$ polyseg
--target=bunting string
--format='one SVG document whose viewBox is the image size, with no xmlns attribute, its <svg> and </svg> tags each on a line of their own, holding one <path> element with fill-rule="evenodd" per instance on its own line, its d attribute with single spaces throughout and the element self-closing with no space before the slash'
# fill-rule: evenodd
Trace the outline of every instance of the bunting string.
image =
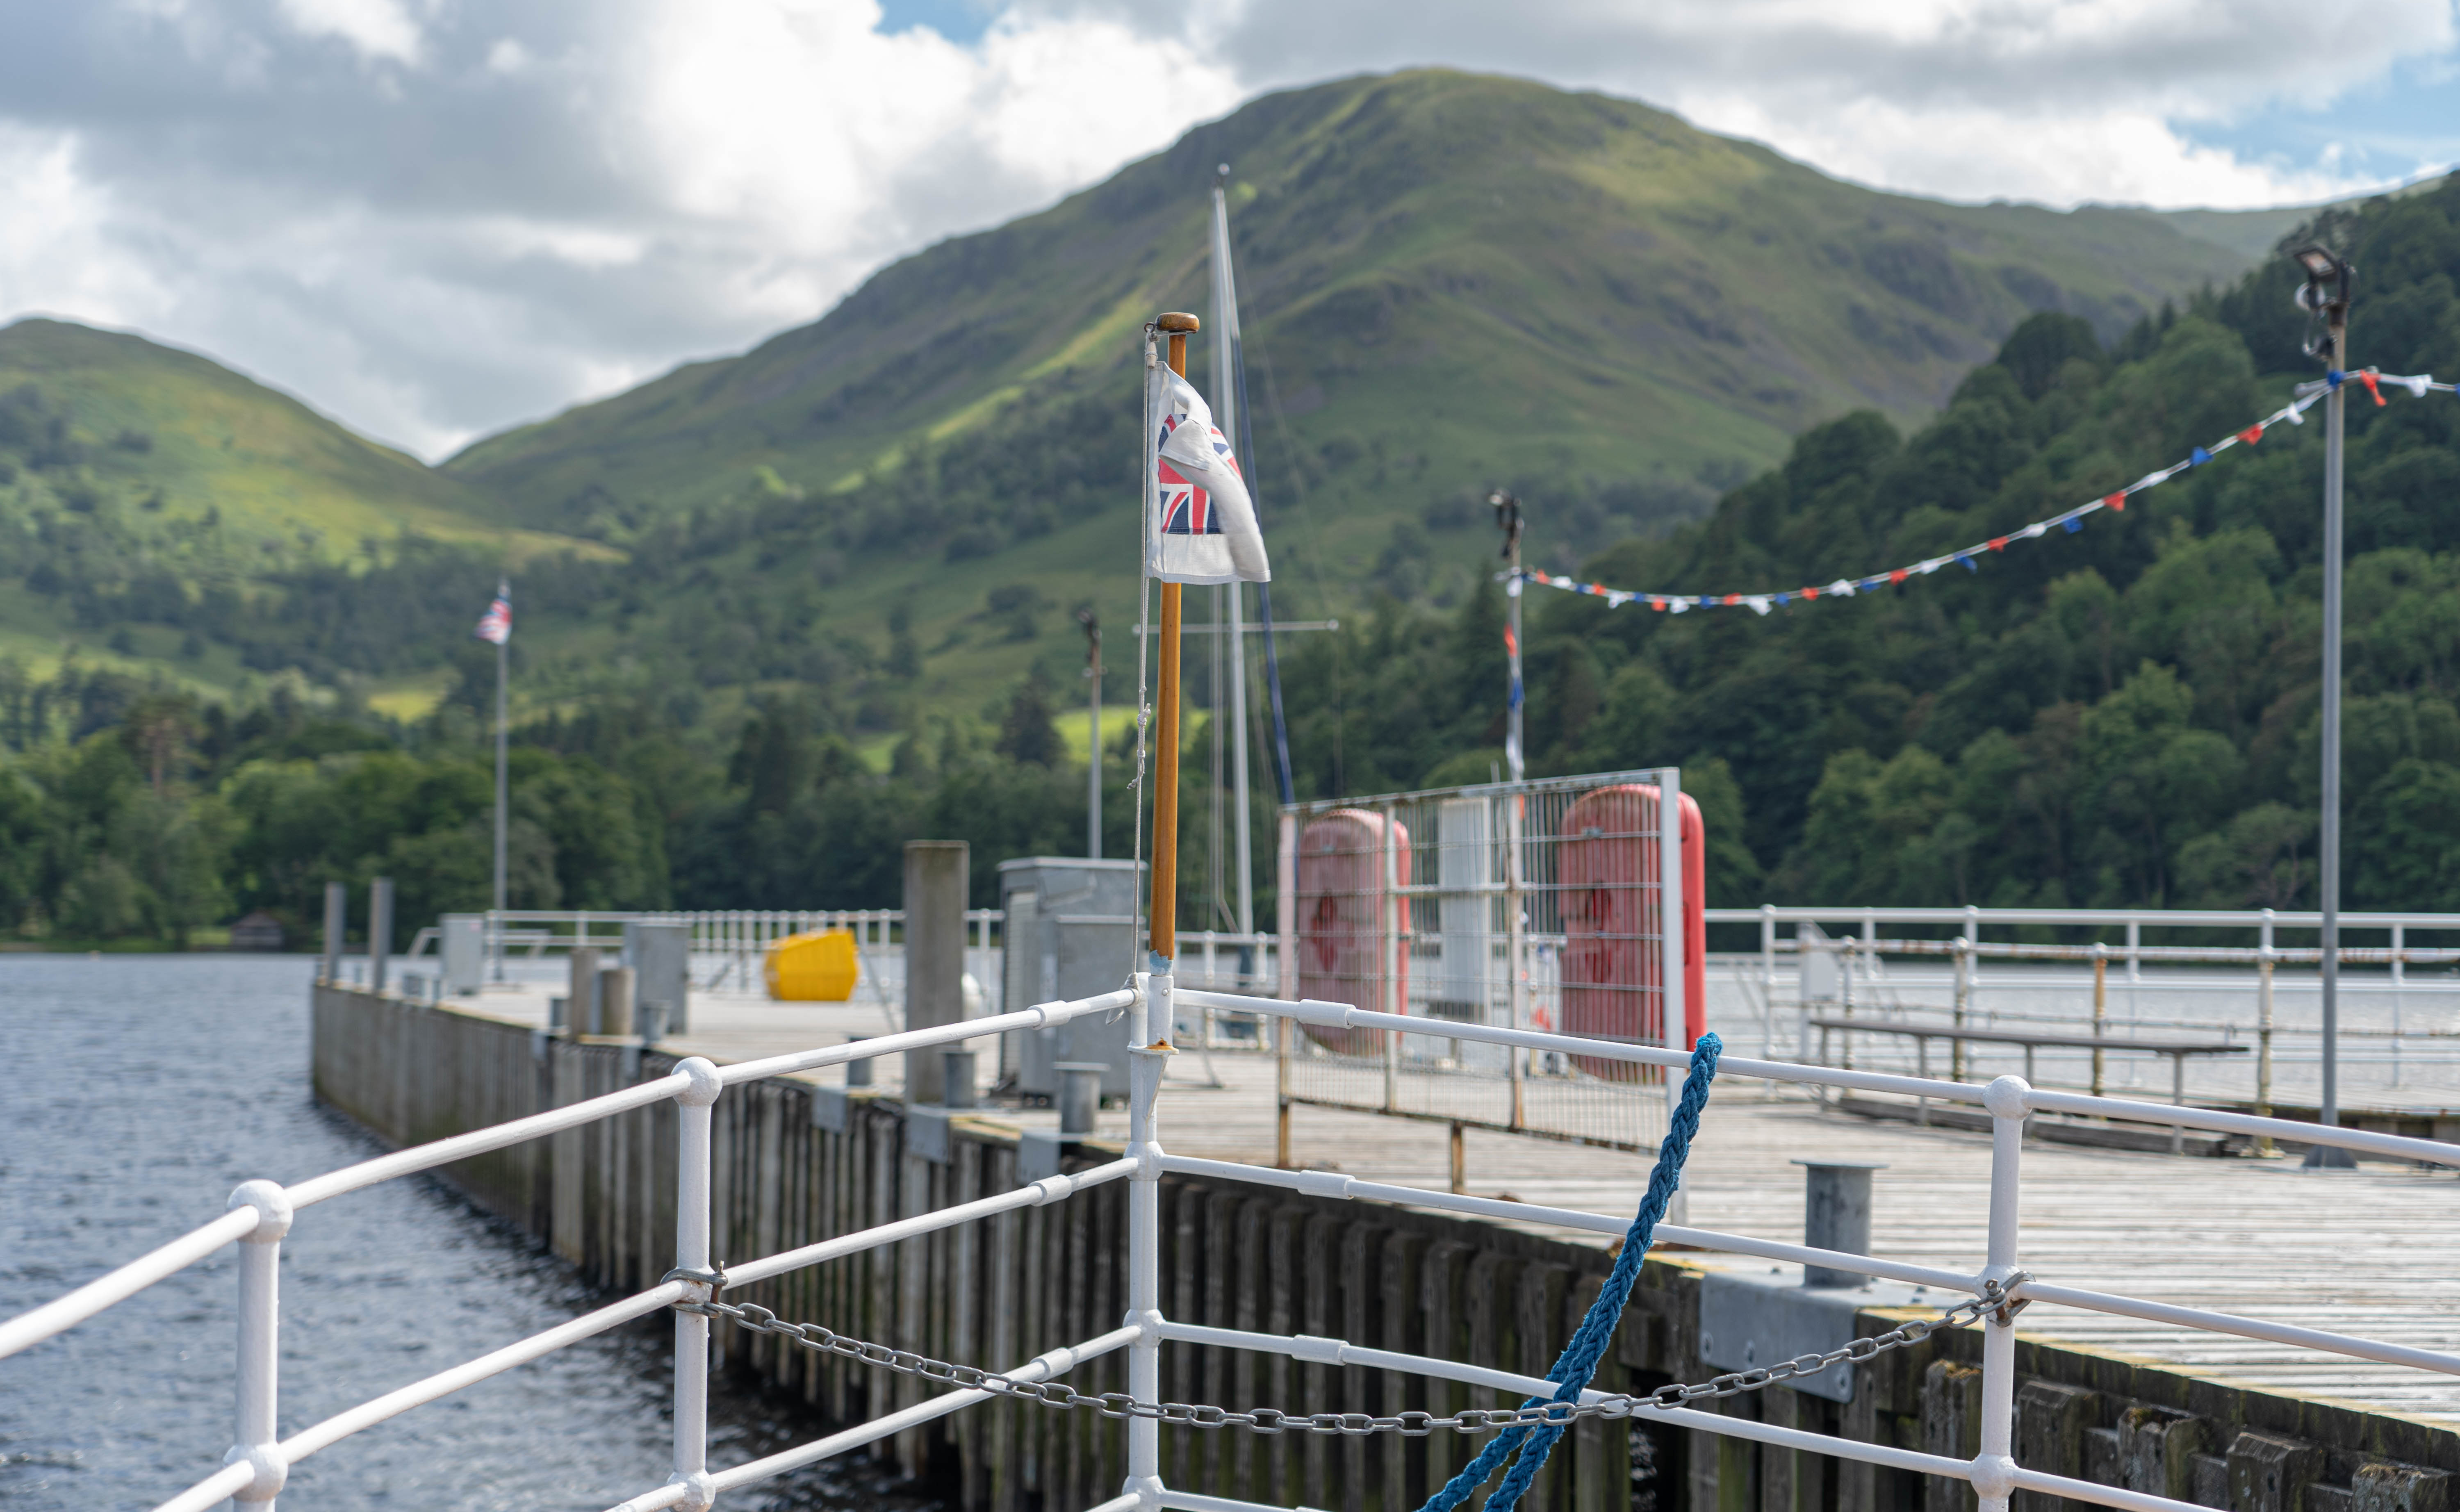
<svg viewBox="0 0 2460 1512">
<path fill-rule="evenodd" d="M 2132 497 L 2203 464 L 2235 446 L 2258 444 L 2272 425 L 2304 423 L 2304 411 L 2347 382 L 2359 382 L 2377 406 L 2386 405 L 2385 390 L 2397 388 L 2422 399 L 2430 392 L 2460 393 L 2460 385 L 2436 381 L 2429 374 L 2391 375 L 2370 369 L 2352 373 L 2331 371 L 2322 378 L 2298 384 L 2291 401 L 2270 415 L 2206 446 L 2195 446 L 2187 458 L 2147 475 L 2122 488 L 2021 528 L 1957 550 L 1856 579 L 1840 578 L 1829 584 L 1778 591 L 1678 594 L 1622 589 L 1525 569 L 1520 574 L 1525 581 L 1564 591 L 1603 598 L 1611 608 L 1640 602 L 1660 612 L 1683 613 L 1695 608 L 1747 607 L 1764 617 L 1779 607 L 1827 598 L 1850 598 L 1866 591 L 1899 585 L 1955 564 L 1978 574 L 1983 554 L 2004 552 L 2011 543 L 2037 539 L 2055 529 L 2068 533 L 2080 532 L 2087 518 L 2102 510 L 2124 511 Z"/>
</svg>

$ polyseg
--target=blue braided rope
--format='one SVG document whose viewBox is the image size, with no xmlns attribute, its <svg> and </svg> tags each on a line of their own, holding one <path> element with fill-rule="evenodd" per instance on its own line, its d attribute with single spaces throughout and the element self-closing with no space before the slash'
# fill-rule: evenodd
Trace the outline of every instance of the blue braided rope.
<svg viewBox="0 0 2460 1512">
<path fill-rule="evenodd" d="M 1546 1378 L 1559 1383 L 1553 1401 L 1575 1402 L 1591 1380 L 1624 1309 L 1656 1227 L 1674 1194 L 1700 1120 L 1723 1047 L 1715 1033 L 1704 1033 L 1699 1040 L 1648 1184 L 1606 1283 Z M 1535 1428 L 1517 1427 L 1503 1431 L 1425 1503 L 1420 1512 L 1453 1512 L 1518 1449 L 1520 1454 L 1495 1493 L 1485 1502 L 1484 1512 L 1511 1512 L 1564 1432 L 1564 1423 Z M 1531 1398 L 1524 1406 L 1539 1406 L 1542 1398 Z"/>
</svg>

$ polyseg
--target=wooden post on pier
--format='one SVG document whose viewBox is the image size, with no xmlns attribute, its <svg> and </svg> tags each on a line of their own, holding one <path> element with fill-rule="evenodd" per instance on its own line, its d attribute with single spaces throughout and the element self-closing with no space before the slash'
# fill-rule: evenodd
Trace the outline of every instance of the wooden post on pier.
<svg viewBox="0 0 2460 1512">
<path fill-rule="evenodd" d="M 1149 945 L 1152 954 L 1165 964 L 1175 958 L 1177 804 L 1179 778 L 1181 585 L 1166 582 L 1161 584 L 1153 863 Z M 1200 329 L 1197 315 L 1173 311 L 1159 315 L 1155 325 L 1167 335 L 1167 362 L 1173 373 L 1185 377 L 1188 334 Z M 1172 1025 L 1154 1026 L 1157 1037 L 1168 1037 Z"/>
</svg>

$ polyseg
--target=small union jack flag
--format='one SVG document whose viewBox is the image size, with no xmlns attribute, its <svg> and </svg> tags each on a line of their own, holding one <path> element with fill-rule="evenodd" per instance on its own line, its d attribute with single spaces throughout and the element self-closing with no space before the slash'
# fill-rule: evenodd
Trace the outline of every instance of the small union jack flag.
<svg viewBox="0 0 2460 1512">
<path fill-rule="evenodd" d="M 510 640 L 512 614 L 507 588 L 499 587 L 498 595 L 495 598 L 474 630 L 475 637 L 498 646 L 503 646 Z"/>
<path fill-rule="evenodd" d="M 1163 533 L 1174 535 L 1221 535 L 1220 519 L 1210 492 L 1183 475 L 1168 458 L 1168 441 L 1185 419 L 1177 415 L 1164 414 L 1156 445 L 1156 468 Z M 1232 449 L 1218 430 L 1206 425 L 1204 439 L 1221 466 L 1241 477 Z"/>
<path fill-rule="evenodd" d="M 1149 571 L 1162 581 L 1202 585 L 1270 581 L 1269 565 L 1248 488 L 1237 459 L 1201 396 L 1178 375 L 1156 364 L 1148 375 L 1148 414 L 1156 417 L 1147 494 L 1157 513 L 1148 527 Z"/>
</svg>

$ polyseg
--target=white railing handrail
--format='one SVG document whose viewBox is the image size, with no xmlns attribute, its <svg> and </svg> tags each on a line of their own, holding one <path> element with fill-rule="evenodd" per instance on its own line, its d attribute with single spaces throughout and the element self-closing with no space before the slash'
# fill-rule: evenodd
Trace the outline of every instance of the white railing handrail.
<svg viewBox="0 0 2460 1512">
<path fill-rule="evenodd" d="M 1042 1353 L 1009 1375 L 1043 1380 L 1097 1354 L 1131 1349 L 1130 1388 L 1139 1400 L 1158 1399 L 1158 1347 L 1170 1340 L 1280 1352 L 1300 1359 L 1366 1364 L 1539 1395 L 1552 1383 L 1430 1357 L 1359 1349 L 1343 1341 L 1172 1324 L 1159 1311 L 1157 1181 L 1168 1172 L 1620 1237 L 1626 1218 L 1304 1171 L 1169 1155 L 1153 1135 L 1162 1051 L 1134 1051 L 1130 1140 L 1123 1156 L 1089 1169 L 738 1265 L 721 1278 L 708 1267 L 710 1108 L 727 1085 L 1103 1012 L 1131 1011 L 1138 1036 L 1150 1003 L 1249 1012 L 1327 1027 L 1427 1033 L 1431 1021 L 1332 1004 L 1177 990 L 1164 976 L 1108 994 L 722 1068 L 689 1056 L 673 1074 L 615 1094 L 355 1164 L 284 1188 L 250 1182 L 223 1217 L 0 1327 L 0 1355 L 47 1337 L 237 1240 L 252 1246 L 242 1271 L 243 1362 L 254 1347 L 271 1358 L 273 1315 L 252 1304 L 247 1276 L 266 1272 L 296 1208 L 380 1182 L 671 1098 L 683 1117 L 676 1273 L 657 1287 L 384 1395 L 275 1442 L 268 1383 L 256 1418 L 262 1437 L 234 1451 L 233 1460 L 162 1505 L 159 1512 L 200 1512 L 244 1491 L 266 1500 L 298 1460 L 392 1416 L 606 1330 L 681 1302 L 709 1300 L 728 1281 L 753 1281 L 1129 1180 L 1130 1322 L 1108 1334 Z M 1983 1086 L 1728 1055 L 1719 1066 L 1728 1075 L 1898 1093 L 1983 1105 L 1994 1127 L 1988 1263 L 1972 1274 L 1686 1226 L 1660 1226 L 1661 1242 L 1813 1265 L 1981 1295 L 1995 1282 L 2017 1297 L 2460 1376 L 2460 1355 L 2047 1283 L 2018 1272 L 2015 1215 L 2025 1118 L 2051 1111 L 2287 1139 L 2460 1167 L 2460 1144 L 2033 1088 L 2010 1075 Z M 2023 1469 L 2013 1462 L 2013 1314 L 1984 1324 L 1982 1453 L 1966 1461 L 1646 1402 L 1619 1403 L 1620 1412 L 1800 1449 L 1967 1480 L 1992 1512 L 2019 1486 L 2137 1512 L 2182 1512 L 2186 1503 Z M 989 1390 L 958 1391 L 781 1453 L 713 1474 L 706 1467 L 707 1315 L 678 1310 L 676 1480 L 622 1504 L 625 1512 L 690 1504 L 990 1398 Z M 1443 1036 L 1680 1069 L 1691 1054 L 1654 1046 L 1444 1021 Z M 1157 1422 L 1130 1420 L 1130 1493 L 1105 1506 L 1244 1507 L 1250 1504 L 1169 1490 L 1158 1477 Z M 249 1421 L 243 1363 L 243 1427 Z"/>
<path fill-rule="evenodd" d="M 2321 913 L 2312 910 L 2205 909 L 2047 908 L 1764 905 L 1756 907 L 1712 907 L 1703 909 L 1707 924 L 1808 923 L 1882 923 L 1953 925 L 1975 921 L 1984 925 L 2105 926 L 2137 924 L 2146 927 L 2239 927 L 2321 928 Z M 2392 927 L 2460 930 L 2460 913 L 2397 911 L 2344 911 L 2338 916 L 2342 927 L 2375 928 Z"/>
</svg>

